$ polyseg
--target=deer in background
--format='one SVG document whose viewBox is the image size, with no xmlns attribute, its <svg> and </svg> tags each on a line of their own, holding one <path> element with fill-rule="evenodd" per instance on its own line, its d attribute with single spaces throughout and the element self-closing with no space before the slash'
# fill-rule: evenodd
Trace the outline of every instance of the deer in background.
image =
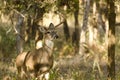
<svg viewBox="0 0 120 80">
<path fill-rule="evenodd" d="M 46 28 L 40 27 L 40 30 L 43 34 L 43 38 L 42 43 L 41 45 L 41 41 L 38 40 L 36 43 L 36 49 L 32 51 L 20 53 L 17 57 L 16 60 L 16 65 L 18 72 L 19 76 L 20 74 L 21 79 L 25 78 L 30 79 L 28 78 L 33 79 L 42 79 L 44 76 L 46 79 L 47 80 L 49 79 L 49 72 L 53 65 L 53 53 L 52 55 L 53 51 L 54 44 L 53 40 L 57 38 L 58 38 L 58 36 L 56 32 L 55 33 L 55 28 L 53 24 L 51 23 L 48 28 Z"/>
</svg>

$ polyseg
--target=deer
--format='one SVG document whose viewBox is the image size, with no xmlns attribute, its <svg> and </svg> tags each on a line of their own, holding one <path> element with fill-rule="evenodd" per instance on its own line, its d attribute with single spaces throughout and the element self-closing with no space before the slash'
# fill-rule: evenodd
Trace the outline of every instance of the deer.
<svg viewBox="0 0 120 80">
<path fill-rule="evenodd" d="M 53 24 L 51 22 L 48 28 L 43 27 L 45 28 L 41 27 L 39 28 L 42 33 L 43 33 L 43 37 L 42 41 L 40 40 L 39 39 L 36 43 L 36 46 L 35 50 L 31 51 L 25 52 L 20 53 L 16 58 L 16 65 L 18 73 L 19 74 L 21 79 L 23 80 L 24 79 L 36 79 L 40 80 L 38 79 L 42 80 L 44 78 L 47 80 L 49 79 L 49 72 L 53 65 L 54 60 L 53 57 L 54 40 L 55 39 L 59 38 L 58 37 L 57 32 L 56 33 L 55 28 Z"/>
</svg>

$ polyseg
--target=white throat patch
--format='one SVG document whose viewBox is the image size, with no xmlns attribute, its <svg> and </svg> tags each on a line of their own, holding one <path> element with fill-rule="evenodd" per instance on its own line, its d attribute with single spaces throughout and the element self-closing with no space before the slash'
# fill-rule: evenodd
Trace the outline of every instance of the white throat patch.
<svg viewBox="0 0 120 80">
<path fill-rule="evenodd" d="M 42 40 L 39 40 L 36 44 L 36 49 L 42 48 L 43 46 Z"/>
<path fill-rule="evenodd" d="M 45 44 L 50 48 L 52 49 L 54 45 L 54 43 L 50 40 L 45 40 Z"/>
</svg>

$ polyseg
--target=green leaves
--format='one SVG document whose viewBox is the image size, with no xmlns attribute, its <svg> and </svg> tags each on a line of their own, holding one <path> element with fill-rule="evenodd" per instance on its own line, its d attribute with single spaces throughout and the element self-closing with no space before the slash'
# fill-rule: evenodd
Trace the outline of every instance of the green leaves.
<svg viewBox="0 0 120 80">
<path fill-rule="evenodd" d="M 13 35 L 11 34 L 12 33 L 6 34 L 6 32 L 5 28 L 1 27 L 0 28 L 0 48 L 4 54 L 4 55 L 7 54 L 12 54 L 10 53 L 14 52 L 15 46 L 15 39 Z"/>
</svg>

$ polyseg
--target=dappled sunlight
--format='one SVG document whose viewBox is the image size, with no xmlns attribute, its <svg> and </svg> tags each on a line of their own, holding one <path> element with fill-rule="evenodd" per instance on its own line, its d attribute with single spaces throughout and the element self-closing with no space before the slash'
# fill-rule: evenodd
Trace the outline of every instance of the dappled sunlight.
<svg viewBox="0 0 120 80">
<path fill-rule="evenodd" d="M 96 0 L 92 1 L 88 0 L 29 0 L 10 0 L 8 1 L 4 0 L 4 2 L 0 1 L 0 59 L 0 80 L 18 80 L 26 78 L 33 80 L 37 80 L 42 79 L 46 77 L 47 80 L 107 80 L 109 72 L 114 70 L 108 70 L 108 67 L 111 67 L 111 62 L 115 60 L 115 72 L 116 80 L 120 79 L 120 40 L 120 7 L 119 0 L 113 0 L 108 3 L 103 0 L 96 1 Z M 116 24 L 112 23 L 114 29 L 111 29 L 110 21 L 113 22 L 116 20 Z M 115 12 L 117 18 L 111 16 Z M 21 54 L 17 54 L 17 51 L 21 51 Z M 115 54 L 115 57 L 113 55 L 108 55 L 112 53 Z M 115 30 L 115 35 L 111 32 Z M 115 4 L 115 6 L 109 4 L 111 3 Z M 115 58 L 109 58 L 112 56 Z M 21 71 L 18 70 L 21 68 Z M 46 73 L 47 71 L 47 75 L 45 75 Z M 113 47 L 115 50 L 114 52 Z"/>
</svg>

